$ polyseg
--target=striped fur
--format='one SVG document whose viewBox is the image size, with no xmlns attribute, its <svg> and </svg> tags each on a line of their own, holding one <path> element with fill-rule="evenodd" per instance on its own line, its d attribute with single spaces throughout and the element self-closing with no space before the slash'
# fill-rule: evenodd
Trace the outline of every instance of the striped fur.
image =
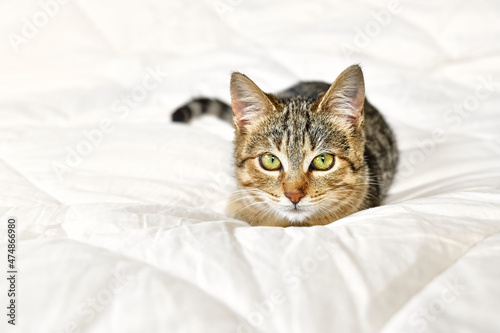
<svg viewBox="0 0 500 333">
<path fill-rule="evenodd" d="M 181 122 L 188 123 L 189 121 L 202 115 L 212 115 L 227 121 L 232 122 L 232 111 L 231 107 L 227 104 L 217 99 L 197 98 L 184 105 L 176 110 L 172 115 L 172 121 L 177 122 Z"/>
<path fill-rule="evenodd" d="M 307 226 L 329 223 L 361 210 L 377 206 L 381 204 L 393 180 L 398 160 L 398 153 L 393 133 L 381 114 L 365 99 L 363 75 L 359 66 L 351 66 L 342 73 L 332 85 L 320 82 L 302 82 L 280 93 L 274 94 L 263 93 L 249 78 L 239 73 L 233 73 L 231 84 L 232 109 L 235 132 L 234 151 L 236 176 L 240 190 L 233 194 L 228 210 L 230 214 L 253 225 L 292 226 Z M 177 120 L 188 121 L 199 114 L 211 113 L 229 121 L 231 107 L 217 100 L 197 99 L 177 110 L 174 114 Z M 326 153 L 335 155 L 335 163 L 329 171 L 319 171 L 311 168 L 311 161 L 317 156 Z M 281 170 L 266 171 L 259 162 L 260 156 L 266 153 L 273 154 L 282 162 Z M 299 193 L 301 198 L 299 203 L 292 201 Z"/>
</svg>

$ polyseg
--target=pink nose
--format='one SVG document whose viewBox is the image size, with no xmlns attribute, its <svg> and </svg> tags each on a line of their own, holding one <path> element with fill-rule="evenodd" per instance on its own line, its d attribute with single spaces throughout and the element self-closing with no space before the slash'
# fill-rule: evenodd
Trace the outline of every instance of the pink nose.
<svg viewBox="0 0 500 333">
<path fill-rule="evenodd" d="M 305 193 L 301 191 L 298 191 L 294 192 L 286 192 L 284 193 L 286 197 L 288 197 L 293 204 L 297 204 L 305 195 Z"/>
</svg>

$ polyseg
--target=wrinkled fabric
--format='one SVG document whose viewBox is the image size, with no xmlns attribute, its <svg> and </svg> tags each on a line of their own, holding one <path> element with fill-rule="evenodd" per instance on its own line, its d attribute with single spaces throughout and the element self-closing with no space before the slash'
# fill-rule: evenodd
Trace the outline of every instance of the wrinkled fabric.
<svg viewBox="0 0 500 333">
<path fill-rule="evenodd" d="M 447 1 L 392 2 L 334 1 L 95 1 L 52 1 L 1 2 L 0 88 L 0 250 L 6 253 L 6 220 L 11 216 L 18 218 L 18 326 L 7 325 L 4 315 L 0 325 L 2 332 L 349 332 L 499 332 L 500 271 L 500 4 L 492 1 L 461 2 Z M 248 74 L 264 91 L 275 92 L 304 79 L 332 82 L 341 71 L 353 63 L 360 63 L 364 71 L 368 99 L 384 114 L 398 138 L 401 157 L 398 174 L 384 206 L 359 212 L 329 225 L 306 228 L 254 227 L 226 216 L 225 209 L 236 186 L 233 170 L 231 126 L 209 116 L 187 125 L 170 123 L 171 111 L 192 97 L 207 96 L 229 101 L 229 76 L 235 70 Z M 0 279 L 2 294 L 7 290 L 7 280 Z"/>
</svg>

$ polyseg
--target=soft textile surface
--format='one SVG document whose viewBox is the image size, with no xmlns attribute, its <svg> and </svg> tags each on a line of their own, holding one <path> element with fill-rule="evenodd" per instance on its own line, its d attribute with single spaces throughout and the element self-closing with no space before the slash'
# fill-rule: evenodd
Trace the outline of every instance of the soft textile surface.
<svg viewBox="0 0 500 333">
<path fill-rule="evenodd" d="M 8 0 L 0 2 L 0 120 L 0 182 L 2 271 L 6 272 L 7 217 L 18 217 L 18 314 L 16 327 L 6 324 L 6 279 L 1 278 L 2 310 L 1 331 L 24 332 L 349 332 L 500 332 L 500 267 L 500 3 L 492 1 L 237 1 L 233 0 L 209 1 L 22 1 Z M 236 185 L 232 175 L 232 127 L 216 119 L 204 118 L 189 126 L 170 123 L 170 112 L 193 96 L 214 96 L 228 101 L 228 77 L 233 69 L 246 73 L 266 91 L 277 91 L 300 80 L 334 80 L 341 70 L 357 61 L 365 71 L 367 96 L 394 127 L 402 154 L 398 177 L 385 206 L 363 211 L 326 226 L 283 228 L 254 227 L 226 216 L 224 209 Z"/>
</svg>

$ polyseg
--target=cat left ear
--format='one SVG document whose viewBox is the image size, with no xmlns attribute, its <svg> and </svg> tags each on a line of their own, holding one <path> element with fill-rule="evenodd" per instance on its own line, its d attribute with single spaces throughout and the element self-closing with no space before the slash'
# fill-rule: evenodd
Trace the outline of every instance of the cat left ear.
<svg viewBox="0 0 500 333">
<path fill-rule="evenodd" d="M 274 108 L 273 104 L 262 90 L 250 79 L 246 75 L 236 72 L 234 72 L 231 77 L 230 89 L 232 109 L 234 114 L 234 122 L 236 127 L 241 130 L 245 130 L 259 115 L 269 110 L 273 110 Z"/>
<path fill-rule="evenodd" d="M 318 107 L 319 110 L 323 110 L 344 119 L 355 129 L 359 129 L 363 126 L 364 120 L 364 113 L 363 111 L 365 96 L 364 77 L 360 66 L 356 65 L 352 65 L 342 72 L 324 95 Z"/>
</svg>

